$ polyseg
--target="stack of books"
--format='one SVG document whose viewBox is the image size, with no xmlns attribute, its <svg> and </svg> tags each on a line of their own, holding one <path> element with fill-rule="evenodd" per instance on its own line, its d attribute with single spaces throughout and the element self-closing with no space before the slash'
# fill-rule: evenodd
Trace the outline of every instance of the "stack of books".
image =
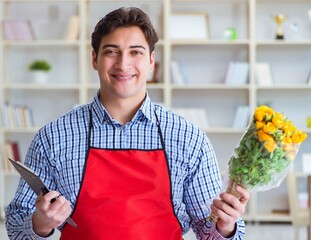
<svg viewBox="0 0 311 240">
<path fill-rule="evenodd" d="M 10 158 L 16 161 L 21 161 L 20 154 L 19 146 L 18 142 L 14 141 L 6 141 L 0 150 L 2 151 L 3 161 L 3 170 L 5 171 L 9 171 L 14 172 L 15 170 L 13 166 L 9 161 L 8 158 Z"/>
<path fill-rule="evenodd" d="M 249 117 L 250 109 L 248 105 L 242 105 L 237 108 L 233 124 L 232 128 L 233 127 L 235 129 L 243 129 L 247 128 L 249 121 Z"/>
<path fill-rule="evenodd" d="M 209 128 L 209 125 L 205 109 L 203 108 L 173 108 L 172 111 L 191 122 L 200 128 L 200 129 L 205 130 Z"/>
<path fill-rule="evenodd" d="M 177 61 L 171 61 L 171 66 L 170 64 L 171 72 L 172 83 L 177 85 L 181 85 L 188 84 L 188 78 L 184 68 L 183 64 Z"/>
<path fill-rule="evenodd" d="M 4 39 L 7 40 L 13 40 L 11 41 L 20 40 L 34 40 L 35 36 L 31 21 L 27 20 L 4 20 L 3 23 L 3 31 Z"/>
<path fill-rule="evenodd" d="M 8 102 L 4 103 L 1 110 L 2 114 L 2 126 L 6 128 L 25 128 L 34 127 L 34 123 L 32 111 L 28 106 L 24 105 L 10 105 Z"/>
<path fill-rule="evenodd" d="M 249 67 L 249 63 L 239 61 L 233 62 L 234 61 L 230 62 L 228 68 L 225 80 L 225 84 L 233 85 L 237 85 L 244 84 L 248 83 Z"/>
</svg>

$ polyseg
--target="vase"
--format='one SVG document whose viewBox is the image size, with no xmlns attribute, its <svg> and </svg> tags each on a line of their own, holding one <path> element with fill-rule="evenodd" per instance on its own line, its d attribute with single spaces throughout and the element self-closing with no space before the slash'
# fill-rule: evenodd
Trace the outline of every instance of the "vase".
<svg viewBox="0 0 311 240">
<path fill-rule="evenodd" d="M 46 83 L 48 80 L 48 75 L 46 71 L 42 71 L 38 70 L 36 71 L 32 71 L 32 77 L 34 82 L 39 83 Z"/>
</svg>

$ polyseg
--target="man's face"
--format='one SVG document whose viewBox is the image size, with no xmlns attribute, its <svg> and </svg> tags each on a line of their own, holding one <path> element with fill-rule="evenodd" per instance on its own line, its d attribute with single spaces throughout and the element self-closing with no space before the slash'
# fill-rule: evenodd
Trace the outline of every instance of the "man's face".
<svg viewBox="0 0 311 240">
<path fill-rule="evenodd" d="M 150 55 L 149 47 L 144 35 L 140 28 L 133 26 L 135 27 L 124 27 L 118 28 L 111 33 L 102 37 L 97 57 L 93 50 L 92 59 L 93 68 L 98 71 L 100 82 L 100 93 L 102 100 L 106 99 L 113 100 L 123 100 L 142 101 L 145 95 L 146 87 L 146 83 L 149 73 L 153 70 L 154 64 L 154 52 Z"/>
</svg>

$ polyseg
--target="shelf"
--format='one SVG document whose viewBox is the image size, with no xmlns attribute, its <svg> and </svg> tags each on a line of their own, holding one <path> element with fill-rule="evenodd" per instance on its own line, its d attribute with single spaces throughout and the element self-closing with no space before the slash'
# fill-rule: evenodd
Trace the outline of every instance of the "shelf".
<svg viewBox="0 0 311 240">
<path fill-rule="evenodd" d="M 252 111 L 259 103 L 272 102 L 275 109 L 280 109 L 292 119 L 296 117 L 299 126 L 310 135 L 300 153 L 310 151 L 311 137 L 311 129 L 306 129 L 305 120 L 307 115 L 311 115 L 311 108 L 308 104 L 311 100 L 311 85 L 306 83 L 308 74 L 311 70 L 310 64 L 311 60 L 311 20 L 298 18 L 303 34 L 296 39 L 274 40 L 275 25 L 270 12 L 289 10 L 294 18 L 301 17 L 301 11 L 307 11 L 304 6 L 310 6 L 310 0 L 170 0 L 119 0 L 3 0 L 0 4 L 0 20 L 11 17 L 30 19 L 35 30 L 42 31 L 37 40 L 27 41 L 7 41 L 0 38 L 0 110 L 3 103 L 29 106 L 33 112 L 36 127 L 28 128 L 5 128 L 0 125 L 0 144 L 11 139 L 20 141 L 25 153 L 32 137 L 42 126 L 75 106 L 91 101 L 100 85 L 96 71 L 92 71 L 91 56 L 92 50 L 90 36 L 93 28 L 98 19 L 112 9 L 126 5 L 134 5 L 142 8 L 149 14 L 159 34 L 160 39 L 156 45 L 156 59 L 159 63 L 157 83 L 147 83 L 147 90 L 152 100 L 168 108 L 199 108 L 205 111 L 210 128 L 203 130 L 211 141 L 217 157 L 221 171 L 226 168 L 236 146 L 246 129 L 236 129 L 232 128 L 238 106 L 248 105 Z M 208 39 L 167 39 L 169 29 L 165 26 L 170 14 L 179 12 L 203 12 L 208 14 L 208 27 L 211 34 Z M 282 214 L 271 214 L 268 204 L 277 205 L 274 200 L 278 198 L 285 200 L 279 195 L 287 190 L 278 188 L 264 194 L 264 197 L 255 194 L 243 218 L 247 221 L 272 222 L 291 222 L 291 216 Z M 57 18 L 57 27 L 62 26 L 61 22 L 67 23 L 70 16 L 80 14 L 80 37 L 73 41 L 64 40 L 62 34 L 56 33 L 48 38 L 50 28 L 43 28 L 45 22 L 54 23 L 52 17 Z M 45 84 L 35 84 L 28 72 L 28 65 L 35 58 L 45 58 L 52 63 L 52 70 L 49 76 L 49 82 Z M 246 61 L 249 65 L 247 84 L 231 85 L 224 83 L 230 62 Z M 256 84 L 255 66 L 256 62 L 269 62 L 272 68 L 274 86 L 260 86 Z M 187 84 L 181 85 L 172 83 L 170 61 L 181 61 L 188 80 Z M 224 31 L 229 27 L 235 27 L 238 33 L 237 40 L 224 40 Z M 16 174 L 0 171 L 0 182 L 3 176 L 16 176 Z M 309 174 L 298 172 L 297 178 L 304 178 Z M 0 209 L 4 205 L 0 195 Z M 286 22 L 283 26 L 288 28 L 290 22 Z M 42 6 L 42 11 L 35 12 Z M 261 197 L 261 202 L 257 201 Z"/>
<path fill-rule="evenodd" d="M 61 39 L 59 40 L 38 40 L 20 41 L 11 41 L 3 40 L 3 45 L 7 47 L 17 46 L 24 47 L 28 47 L 26 46 L 32 47 L 45 46 L 49 46 L 66 47 L 71 46 L 78 47 L 80 42 L 78 40 L 74 41 L 61 40 Z"/>
<path fill-rule="evenodd" d="M 42 127 L 34 127 L 30 128 L 3 128 L 3 130 L 4 134 L 15 133 L 24 134 L 35 133 Z"/>
<path fill-rule="evenodd" d="M 247 129 L 242 129 L 226 128 L 211 128 L 203 130 L 208 134 L 237 134 L 242 135 L 246 130 Z"/>
<path fill-rule="evenodd" d="M 300 172 L 295 172 L 295 176 L 298 178 L 306 178 L 311 175 L 311 171 L 310 173 Z"/>
<path fill-rule="evenodd" d="M 253 221 L 266 222 L 291 222 L 291 218 L 289 214 L 262 214 L 260 213 L 255 216 L 254 215 Z"/>
<path fill-rule="evenodd" d="M 175 40 L 174 39 L 170 40 L 170 42 L 171 45 L 208 45 L 221 46 L 226 45 L 230 46 L 239 45 L 244 45 L 248 46 L 250 43 L 250 41 L 248 40 L 209 40 L 210 39 L 202 40 L 198 40 L 192 39 L 194 40 L 185 39 Z"/>
<path fill-rule="evenodd" d="M 226 3 L 232 3 L 230 4 L 237 3 L 247 3 L 250 1 L 246 0 L 217 0 L 217 2 Z M 195 3 L 206 2 L 215 3 L 215 0 L 192 0 L 191 3 Z M 179 3 L 185 2 L 189 3 L 189 0 L 172 0 L 172 3 L 176 3 L 181 2 Z"/>
<path fill-rule="evenodd" d="M 296 85 L 298 84 L 285 85 L 281 85 L 277 84 L 279 85 L 265 86 L 256 86 L 256 89 L 259 90 L 270 90 L 275 91 L 275 90 L 279 91 L 286 90 L 290 90 L 294 91 L 301 90 L 311 89 L 311 85 L 307 84 L 302 84 Z"/>
<path fill-rule="evenodd" d="M 7 4 L 14 3 L 34 3 L 38 2 L 43 3 L 51 3 L 51 0 L 3 0 L 3 2 Z M 72 3 L 71 2 L 77 3 L 81 0 L 53 0 L 53 3 L 64 3 L 68 2 Z"/>
<path fill-rule="evenodd" d="M 303 46 L 308 45 L 306 46 L 311 46 L 311 40 L 307 39 L 305 40 L 264 40 L 258 41 L 255 43 L 258 47 L 263 46 L 294 46 L 299 45 Z"/>
<path fill-rule="evenodd" d="M 249 90 L 250 86 L 247 84 L 242 85 L 238 85 L 218 84 L 190 84 L 178 85 L 172 84 L 171 89 L 174 90 L 204 90 L 223 90 L 227 91 L 234 90 Z"/>
<path fill-rule="evenodd" d="M 63 84 L 61 83 L 57 84 L 47 83 L 43 84 L 29 83 L 9 83 L 11 84 L 6 84 L 4 85 L 4 89 L 9 90 L 79 90 L 79 84 Z"/>
<path fill-rule="evenodd" d="M 293 2 L 293 0 L 255 0 L 259 3 L 257 4 L 264 3 L 268 3 L 266 4 L 273 3 L 277 3 L 279 4 L 288 3 L 292 4 Z M 298 3 L 310 3 L 310 1 L 308 0 L 295 0 L 295 4 Z"/>
</svg>

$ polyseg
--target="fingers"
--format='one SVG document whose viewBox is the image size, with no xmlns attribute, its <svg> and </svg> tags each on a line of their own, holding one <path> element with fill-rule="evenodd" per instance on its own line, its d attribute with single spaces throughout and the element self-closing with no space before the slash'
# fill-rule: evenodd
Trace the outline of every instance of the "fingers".
<svg viewBox="0 0 311 240">
<path fill-rule="evenodd" d="M 61 219 L 65 219 L 70 215 L 71 211 L 71 209 L 69 201 L 68 201 L 64 198 L 66 197 L 60 196 L 56 198 L 55 199 L 52 204 L 49 205 L 49 211 L 51 214 L 52 215 L 58 215 Z"/>
<path fill-rule="evenodd" d="M 44 194 L 41 192 L 36 201 L 36 203 L 40 203 L 41 207 L 45 209 L 48 208 L 51 203 L 52 202 L 60 195 L 59 192 L 55 191 L 51 191 L 49 192 L 45 194 Z"/>
<path fill-rule="evenodd" d="M 217 227 L 220 233 L 224 236 L 229 236 L 235 230 L 236 222 L 241 216 L 245 211 L 246 205 L 250 197 L 249 192 L 241 186 L 237 186 L 236 190 L 240 193 L 241 197 L 239 198 L 229 193 L 221 193 L 220 196 L 221 199 L 214 199 L 211 206 L 211 210 L 215 215 L 219 217 L 219 219 L 217 222 Z"/>
<path fill-rule="evenodd" d="M 244 188 L 242 186 L 238 185 L 236 189 L 238 190 L 236 191 L 239 191 L 241 195 L 240 202 L 243 204 L 247 204 L 247 202 L 248 202 L 250 198 L 250 194 L 249 191 L 248 191 Z"/>
<path fill-rule="evenodd" d="M 44 218 L 46 222 L 48 222 L 50 226 L 52 226 L 57 227 L 63 223 L 70 214 L 71 212 L 70 201 L 66 200 L 64 196 L 60 196 L 59 192 L 55 191 L 51 191 L 44 195 L 41 193 L 38 197 L 35 204 L 36 206 L 36 210 L 37 216 L 41 216 L 41 218 Z"/>
<path fill-rule="evenodd" d="M 229 195 L 230 194 L 225 194 L 224 193 L 223 200 L 216 199 L 214 200 L 212 205 L 211 206 L 211 211 L 215 214 L 223 221 L 227 223 L 231 222 L 235 222 L 244 212 L 244 209 L 239 207 L 240 206 L 236 207 L 232 206 L 231 204 L 235 205 L 236 204 L 231 202 L 234 202 Z"/>
<path fill-rule="evenodd" d="M 240 199 L 233 195 L 229 193 L 221 193 L 220 196 L 221 199 L 214 199 L 213 203 L 211 207 L 212 212 L 226 222 L 232 220 L 236 221 L 240 216 L 244 214 L 247 203 L 248 202 L 250 197 L 250 193 L 244 188 L 240 186 L 237 186 L 237 190 L 240 194 L 241 195 Z"/>
<path fill-rule="evenodd" d="M 244 188 L 242 186 L 238 185 L 236 188 L 236 189 L 239 193 L 240 194 L 240 198 L 238 198 L 235 196 L 229 193 L 221 193 L 220 196 L 222 199 L 223 200 L 231 206 L 236 209 L 239 209 L 241 205 L 245 207 L 247 203 L 248 202 L 250 197 L 250 193 Z"/>
</svg>

